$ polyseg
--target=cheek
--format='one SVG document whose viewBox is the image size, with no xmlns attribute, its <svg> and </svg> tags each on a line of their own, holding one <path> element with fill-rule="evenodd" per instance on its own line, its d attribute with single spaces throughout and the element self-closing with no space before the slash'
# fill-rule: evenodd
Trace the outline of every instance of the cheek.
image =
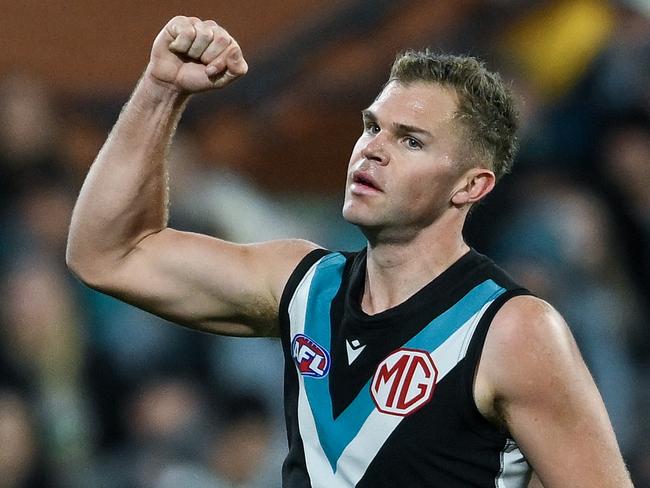
<svg viewBox="0 0 650 488">
<path fill-rule="evenodd" d="M 437 207 L 450 199 L 451 183 L 449 175 L 445 173 L 433 174 L 429 172 L 413 173 L 407 180 L 404 180 L 401 193 L 404 199 L 411 202 L 415 207 L 426 208 Z"/>
</svg>

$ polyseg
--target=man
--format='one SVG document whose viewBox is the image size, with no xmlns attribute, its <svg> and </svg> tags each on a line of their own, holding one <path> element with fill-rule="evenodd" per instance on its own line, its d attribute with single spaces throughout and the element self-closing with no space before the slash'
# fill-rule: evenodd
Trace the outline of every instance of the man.
<svg viewBox="0 0 650 488">
<path fill-rule="evenodd" d="M 282 470 L 285 487 L 385 487 L 526 486 L 532 467 L 545 487 L 622 487 L 631 485 L 602 401 L 562 318 L 551 307 L 516 285 L 488 259 L 467 247 L 460 232 L 470 207 L 487 195 L 512 161 L 515 146 L 513 106 L 499 79 L 472 59 L 411 52 L 395 61 L 389 82 L 363 115 L 364 130 L 351 154 L 343 215 L 363 230 L 369 242 L 366 250 L 352 255 L 326 251 L 307 241 L 291 240 L 242 245 L 168 229 L 165 153 L 188 97 L 197 92 L 223 87 L 248 71 L 237 41 L 214 22 L 177 16 L 166 25 L 154 42 L 149 65 L 87 176 L 73 214 L 67 252 L 68 266 L 87 284 L 180 324 L 212 333 L 243 336 L 281 336 L 285 353 L 285 401 L 290 452 Z"/>
</svg>

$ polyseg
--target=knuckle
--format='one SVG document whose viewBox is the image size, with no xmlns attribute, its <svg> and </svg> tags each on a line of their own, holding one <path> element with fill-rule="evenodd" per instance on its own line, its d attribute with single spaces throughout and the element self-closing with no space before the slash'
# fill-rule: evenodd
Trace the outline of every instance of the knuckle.
<svg viewBox="0 0 650 488">
<path fill-rule="evenodd" d="M 173 30 L 177 32 L 181 32 L 186 29 L 191 28 L 191 24 L 186 16 L 177 16 L 172 19 L 168 24 Z"/>
<path fill-rule="evenodd" d="M 164 28 L 166 30 L 173 35 L 177 35 L 178 32 L 180 27 L 183 23 L 184 21 L 184 17 L 180 16 L 176 16 L 171 19 L 167 23 Z"/>
<path fill-rule="evenodd" d="M 203 26 L 199 25 L 195 25 L 196 36 L 197 38 L 206 39 L 210 37 L 211 36 L 211 32 L 210 30 L 206 30 Z"/>
<path fill-rule="evenodd" d="M 239 47 L 235 42 L 234 45 L 230 47 L 231 49 L 229 53 L 229 57 L 231 60 L 236 62 L 243 58 L 243 55 L 240 47 Z"/>
<path fill-rule="evenodd" d="M 184 30 L 180 32 L 179 31 L 177 38 L 179 42 L 186 43 L 191 43 L 193 38 L 194 38 L 194 31 Z"/>
<path fill-rule="evenodd" d="M 222 27 L 218 25 L 215 25 L 210 27 L 214 34 L 214 38 L 219 37 L 230 39 L 231 37 L 227 30 L 226 30 Z"/>
<path fill-rule="evenodd" d="M 221 34 L 215 34 L 213 40 L 216 44 L 220 46 L 224 46 L 224 47 L 229 45 L 232 39 L 228 36 L 220 33 Z"/>
</svg>

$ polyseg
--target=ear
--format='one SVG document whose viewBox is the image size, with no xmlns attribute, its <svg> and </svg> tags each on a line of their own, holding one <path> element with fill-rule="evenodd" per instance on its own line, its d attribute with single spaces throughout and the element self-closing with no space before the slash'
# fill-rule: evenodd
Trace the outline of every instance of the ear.
<svg viewBox="0 0 650 488">
<path fill-rule="evenodd" d="M 471 168 L 460 178 L 451 196 L 451 203 L 457 206 L 463 206 L 469 204 L 473 204 L 479 201 L 492 191 L 496 183 L 496 179 L 493 172 L 485 168 Z"/>
</svg>

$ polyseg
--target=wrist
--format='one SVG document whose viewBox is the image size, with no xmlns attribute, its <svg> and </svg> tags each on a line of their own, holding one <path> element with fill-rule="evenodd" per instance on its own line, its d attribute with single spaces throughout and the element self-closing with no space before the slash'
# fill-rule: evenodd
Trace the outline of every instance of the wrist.
<svg viewBox="0 0 650 488">
<path fill-rule="evenodd" d="M 161 81 L 150 74 L 149 69 L 147 69 L 141 78 L 135 91 L 133 99 L 137 99 L 137 103 L 143 107 L 164 105 L 174 107 L 183 107 L 192 94 L 180 90 L 179 88 L 172 84 Z"/>
</svg>

